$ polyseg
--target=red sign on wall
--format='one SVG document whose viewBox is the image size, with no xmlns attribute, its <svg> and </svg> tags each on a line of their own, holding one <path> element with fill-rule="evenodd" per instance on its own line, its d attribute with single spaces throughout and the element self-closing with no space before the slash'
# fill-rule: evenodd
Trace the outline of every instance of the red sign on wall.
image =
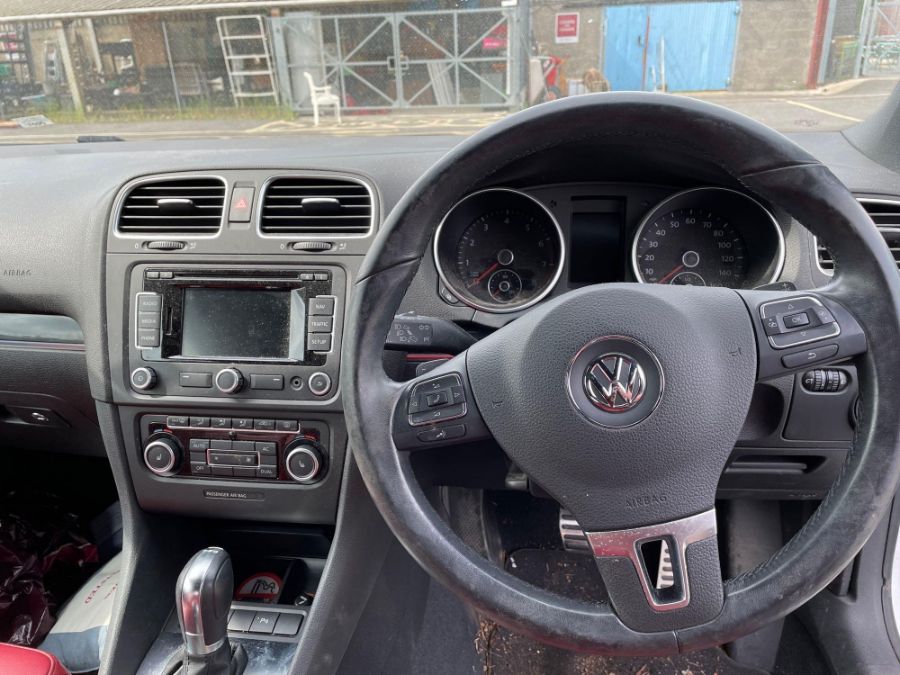
<svg viewBox="0 0 900 675">
<path fill-rule="evenodd" d="M 579 38 L 579 12 L 569 12 L 567 13 L 560 13 L 556 14 L 556 20 L 555 41 L 557 44 L 566 43 L 577 43 Z"/>
</svg>

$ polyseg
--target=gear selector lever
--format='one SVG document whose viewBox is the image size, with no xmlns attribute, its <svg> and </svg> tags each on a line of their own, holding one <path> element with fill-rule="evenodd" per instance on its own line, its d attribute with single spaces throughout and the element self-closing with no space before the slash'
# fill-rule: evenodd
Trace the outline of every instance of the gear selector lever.
<svg viewBox="0 0 900 675">
<path fill-rule="evenodd" d="M 246 668 L 247 657 L 241 645 L 232 650 L 227 635 L 227 624 L 234 583 L 232 564 L 228 553 L 222 548 L 210 547 L 197 552 L 183 568 L 176 585 L 176 607 L 184 645 L 184 659 L 178 675 L 238 675 Z"/>
</svg>

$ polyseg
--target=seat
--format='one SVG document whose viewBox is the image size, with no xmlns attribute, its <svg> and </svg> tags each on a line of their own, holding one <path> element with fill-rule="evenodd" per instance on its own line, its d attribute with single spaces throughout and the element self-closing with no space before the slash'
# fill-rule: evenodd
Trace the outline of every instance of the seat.
<svg viewBox="0 0 900 675">
<path fill-rule="evenodd" d="M 331 91 L 331 85 L 316 86 L 313 77 L 308 71 L 304 71 L 304 76 L 308 85 L 310 100 L 313 107 L 314 125 L 319 126 L 319 110 L 320 106 L 333 106 L 335 111 L 335 116 L 337 124 L 341 124 L 341 101 L 339 97 Z"/>
<path fill-rule="evenodd" d="M 7 643 L 0 643 L 0 673 L 12 675 L 70 675 L 68 670 L 63 667 L 55 656 L 38 650 Z"/>
</svg>

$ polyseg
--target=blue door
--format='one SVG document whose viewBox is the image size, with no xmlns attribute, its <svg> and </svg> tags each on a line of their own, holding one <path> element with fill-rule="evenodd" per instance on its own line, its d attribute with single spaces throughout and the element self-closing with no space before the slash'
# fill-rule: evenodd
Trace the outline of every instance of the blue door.
<svg viewBox="0 0 900 675">
<path fill-rule="evenodd" d="M 605 9 L 606 21 L 603 70 L 613 90 L 630 90 L 705 91 L 727 89 L 731 80 L 740 4 L 736 1 L 721 1 L 609 6 Z"/>
</svg>

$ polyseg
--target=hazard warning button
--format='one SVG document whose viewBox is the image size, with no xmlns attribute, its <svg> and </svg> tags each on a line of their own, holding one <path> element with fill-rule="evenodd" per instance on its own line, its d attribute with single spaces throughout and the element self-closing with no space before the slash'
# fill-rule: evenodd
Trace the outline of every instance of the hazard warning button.
<svg viewBox="0 0 900 675">
<path fill-rule="evenodd" d="M 229 211 L 229 221 L 234 222 L 249 222 L 251 219 L 251 214 L 255 190 L 253 187 L 239 187 L 235 186 L 232 192 Z"/>
</svg>

